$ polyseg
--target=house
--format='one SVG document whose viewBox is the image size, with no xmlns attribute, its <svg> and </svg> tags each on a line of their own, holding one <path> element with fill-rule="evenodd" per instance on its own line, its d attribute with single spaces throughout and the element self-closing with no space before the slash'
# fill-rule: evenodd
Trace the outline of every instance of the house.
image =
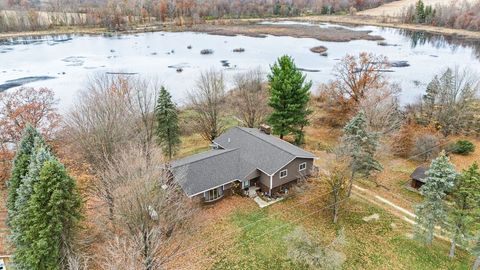
<svg viewBox="0 0 480 270">
<path fill-rule="evenodd" d="M 187 195 L 192 198 L 202 198 L 207 202 L 215 201 L 232 191 L 232 188 L 237 186 L 243 189 L 247 189 L 251 186 L 255 186 L 267 194 L 271 195 L 288 187 L 303 177 L 309 176 L 313 168 L 314 155 L 277 137 L 271 135 L 267 128 L 260 129 L 237 127 L 233 127 L 214 140 L 210 151 L 191 156 L 171 162 L 171 170 L 175 178 Z"/>
<path fill-rule="evenodd" d="M 425 184 L 426 174 L 426 170 L 427 172 L 428 168 L 420 166 L 421 167 L 417 167 L 411 175 L 411 187 L 418 189 Z"/>
</svg>

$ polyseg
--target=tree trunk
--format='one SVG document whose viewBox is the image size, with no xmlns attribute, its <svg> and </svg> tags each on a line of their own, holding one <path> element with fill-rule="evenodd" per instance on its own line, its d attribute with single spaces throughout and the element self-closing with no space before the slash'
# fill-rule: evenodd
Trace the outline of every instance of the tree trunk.
<svg viewBox="0 0 480 270">
<path fill-rule="evenodd" d="M 355 173 L 353 169 L 352 172 L 349 185 L 347 197 L 350 197 L 351 195 L 352 190 L 353 186 L 353 182 Z"/>
<path fill-rule="evenodd" d="M 334 212 L 333 223 L 336 224 L 338 220 L 338 211 L 339 209 L 337 199 L 335 199 L 334 210 Z"/>
<path fill-rule="evenodd" d="M 473 265 L 472 270 L 476 270 L 480 269 L 480 254 L 475 261 Z"/>
<path fill-rule="evenodd" d="M 455 251 L 456 245 L 455 237 L 452 237 L 451 241 L 451 245 L 449 254 L 449 258 L 452 259 L 453 259 L 455 255 Z"/>
</svg>

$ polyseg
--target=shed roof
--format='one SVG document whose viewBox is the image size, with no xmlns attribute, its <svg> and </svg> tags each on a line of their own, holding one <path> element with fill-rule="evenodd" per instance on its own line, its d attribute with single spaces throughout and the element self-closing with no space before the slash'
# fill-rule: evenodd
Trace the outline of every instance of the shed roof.
<svg viewBox="0 0 480 270">
<path fill-rule="evenodd" d="M 423 183 L 425 183 L 426 175 L 426 171 L 427 173 L 428 168 L 421 166 L 419 167 L 417 167 L 411 175 L 410 177 L 415 180 L 419 181 Z"/>
</svg>

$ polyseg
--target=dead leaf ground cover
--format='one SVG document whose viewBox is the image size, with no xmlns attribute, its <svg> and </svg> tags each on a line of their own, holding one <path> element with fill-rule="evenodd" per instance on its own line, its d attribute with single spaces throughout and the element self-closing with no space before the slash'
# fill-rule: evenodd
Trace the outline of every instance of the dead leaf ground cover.
<svg viewBox="0 0 480 270">
<path fill-rule="evenodd" d="M 188 269 L 307 269 L 306 266 L 289 259 L 286 252 L 287 244 L 283 238 L 297 226 L 302 226 L 318 241 L 326 245 L 332 241 L 340 228 L 344 227 L 347 243 L 340 249 L 347 257 L 343 269 L 468 269 L 472 259 L 466 252 L 460 251 L 457 258 L 453 260 L 448 259 L 448 243 L 436 241 L 432 247 L 427 247 L 408 236 L 413 232 L 410 225 L 376 207 L 368 204 L 354 197 L 346 202 L 342 210 L 339 224 L 335 225 L 331 221 L 331 213 L 329 209 L 321 209 L 328 205 L 325 198 L 312 201 L 307 201 L 323 189 L 319 188 L 273 205 L 264 209 L 253 207 L 245 200 L 230 199 L 219 202 L 218 206 L 223 215 L 212 217 L 210 225 L 202 228 L 202 232 L 190 236 L 192 241 L 200 239 L 206 241 L 220 238 L 221 240 L 211 241 L 196 252 L 192 252 L 182 258 L 182 266 L 188 265 Z M 377 212 L 380 216 L 379 221 L 364 222 L 362 218 Z M 217 205 L 213 205 L 200 211 L 215 212 Z M 223 234 L 229 235 L 222 239 Z"/>
</svg>

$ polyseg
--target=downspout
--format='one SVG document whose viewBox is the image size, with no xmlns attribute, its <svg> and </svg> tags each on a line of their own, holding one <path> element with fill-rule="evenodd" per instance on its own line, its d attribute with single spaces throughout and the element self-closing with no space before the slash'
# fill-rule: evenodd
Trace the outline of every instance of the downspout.
<svg viewBox="0 0 480 270">
<path fill-rule="evenodd" d="M 269 196 L 273 195 L 272 194 L 273 184 L 273 175 L 274 174 L 270 175 L 270 185 Z"/>
</svg>

